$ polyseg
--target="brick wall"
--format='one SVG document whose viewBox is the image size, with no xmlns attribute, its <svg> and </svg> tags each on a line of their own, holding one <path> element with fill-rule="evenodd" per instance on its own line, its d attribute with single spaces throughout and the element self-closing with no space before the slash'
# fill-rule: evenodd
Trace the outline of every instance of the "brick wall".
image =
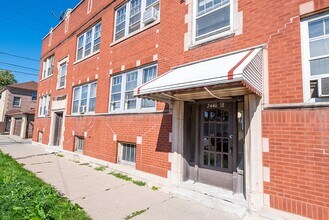
<svg viewBox="0 0 329 220">
<path fill-rule="evenodd" d="M 114 10 L 123 0 L 112 1 L 94 0 L 92 12 L 87 15 L 87 1 L 83 1 L 71 14 L 68 33 L 64 33 L 64 22 L 53 31 L 51 45 L 49 46 L 50 35 L 43 40 L 42 55 L 43 59 L 55 53 L 55 67 L 57 67 L 57 62 L 69 55 L 70 59 L 68 67 L 67 88 L 56 91 L 57 76 L 58 72 L 56 68 L 53 77 L 40 81 L 38 95 L 49 94 L 53 97 L 67 94 L 68 100 L 67 115 L 71 114 L 72 87 L 97 79 L 97 94 L 96 113 L 108 113 L 109 99 L 110 71 L 113 75 L 121 73 L 121 68 L 128 70 L 136 67 L 139 60 L 141 65 L 157 62 L 160 75 L 179 65 L 259 45 L 268 43 L 269 73 L 269 103 L 276 104 L 299 103 L 303 101 L 299 6 L 309 0 L 280 0 L 276 1 L 266 0 L 249 1 L 245 0 L 238 1 L 238 11 L 243 13 L 243 29 L 242 34 L 191 48 L 184 52 L 184 37 L 188 32 L 188 25 L 185 21 L 188 8 L 185 2 L 161 0 L 161 19 L 160 23 L 113 46 Z M 329 202 L 324 196 L 327 192 L 325 178 L 329 175 L 325 172 L 324 165 L 329 156 L 321 154 L 328 144 L 328 140 L 324 140 L 328 133 L 328 109 L 309 110 L 267 110 L 263 112 L 263 137 L 269 138 L 270 152 L 264 154 L 264 165 L 270 168 L 271 183 L 265 183 L 265 192 L 271 195 L 271 207 L 318 219 L 325 219 Z M 83 131 L 88 131 L 85 154 L 116 163 L 117 145 L 113 138 L 113 129 L 118 136 L 118 141 L 136 142 L 137 135 L 143 137 L 142 145 L 137 145 L 137 169 L 163 176 L 170 168 L 168 161 L 168 153 L 171 149 L 168 139 L 171 128 L 171 114 L 137 114 L 133 115 L 105 115 L 99 116 L 67 117 L 65 124 L 64 149 L 73 150 L 73 139 L 72 131 L 79 135 L 84 135 Z M 101 52 L 79 63 L 75 63 L 77 36 L 100 20 L 102 21 Z M 45 130 L 43 143 L 47 144 L 49 140 L 50 118 L 36 118 L 33 140 L 37 141 L 37 130 Z M 320 10 L 329 7 L 329 1 L 314 0 L 315 10 Z M 157 110 L 163 110 L 166 104 L 158 103 Z M 313 121 L 327 119 L 326 123 L 317 123 Z M 145 136 L 146 130 L 151 132 Z"/>
<path fill-rule="evenodd" d="M 32 91 L 27 91 L 18 89 L 10 88 L 9 91 L 7 99 L 8 98 L 6 111 L 8 111 L 14 109 L 18 109 L 23 112 L 26 112 L 32 110 L 30 109 L 35 109 L 36 105 L 36 101 L 32 101 Z M 14 97 L 20 97 L 21 99 L 21 106 L 19 107 L 14 107 L 13 105 L 13 101 Z"/>
<path fill-rule="evenodd" d="M 263 111 L 263 138 L 269 138 L 270 148 L 268 153 L 264 153 L 264 166 L 270 168 L 270 182 L 264 182 L 264 189 L 265 193 L 270 195 L 270 201 L 271 207 L 301 215 L 316 219 L 329 219 L 329 172 L 328 168 L 329 160 L 329 108 L 325 109 L 275 110 Z"/>
</svg>

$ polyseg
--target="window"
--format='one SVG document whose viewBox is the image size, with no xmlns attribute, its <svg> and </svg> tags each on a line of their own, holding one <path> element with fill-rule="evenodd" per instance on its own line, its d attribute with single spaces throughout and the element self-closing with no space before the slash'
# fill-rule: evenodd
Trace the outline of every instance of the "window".
<svg viewBox="0 0 329 220">
<path fill-rule="evenodd" d="M 77 52 L 76 59 L 77 61 L 89 56 L 97 52 L 100 48 L 101 28 L 101 24 L 99 23 L 94 26 L 78 37 L 77 44 Z"/>
<path fill-rule="evenodd" d="M 57 89 L 60 89 L 65 88 L 66 84 L 67 67 L 68 65 L 68 58 L 66 58 L 63 60 L 59 63 L 58 62 L 58 67 L 59 71 L 58 72 L 58 76 Z"/>
<path fill-rule="evenodd" d="M 111 98 L 110 105 L 110 111 L 114 112 L 117 111 L 125 111 L 129 112 L 144 111 L 151 110 L 149 111 L 154 111 L 155 107 L 155 101 L 148 100 L 144 99 L 140 99 L 133 96 L 134 91 L 138 86 L 143 84 L 155 78 L 157 74 L 157 66 L 151 66 L 144 68 L 138 69 L 127 73 L 112 77 L 111 93 L 110 100 Z"/>
<path fill-rule="evenodd" d="M 50 95 L 47 95 L 40 97 L 39 102 L 39 112 L 38 116 L 40 117 L 44 117 L 49 115 L 50 101 Z"/>
<path fill-rule="evenodd" d="M 32 93 L 32 101 L 36 101 L 37 99 L 37 93 L 38 92 L 34 91 Z"/>
<path fill-rule="evenodd" d="M 92 83 L 73 88 L 73 99 L 72 110 L 72 114 L 80 114 L 91 113 L 95 112 L 96 102 L 96 97 L 97 83 L 96 82 Z"/>
<path fill-rule="evenodd" d="M 52 75 L 53 75 L 54 63 L 54 56 L 51 56 L 47 58 L 43 63 L 43 72 L 42 79 L 46 78 Z"/>
<path fill-rule="evenodd" d="M 84 148 L 84 138 L 79 136 L 75 136 L 75 149 L 73 150 L 80 152 L 78 151 L 83 152 Z"/>
<path fill-rule="evenodd" d="M 196 13 L 196 40 L 200 40 L 213 35 L 225 32 L 231 30 L 232 23 L 231 19 L 231 13 L 232 7 L 231 0 L 197 0 Z"/>
<path fill-rule="evenodd" d="M 115 25 L 115 40 L 118 40 L 136 31 L 154 21 L 158 19 L 159 15 L 159 0 L 131 0 L 116 10 Z"/>
<path fill-rule="evenodd" d="M 329 97 L 328 89 L 329 91 L 328 79 L 329 81 L 329 15 L 323 15 L 321 16 L 313 17 L 313 18 L 302 21 L 301 26 L 303 56 L 304 91 L 304 101 L 315 101 L 321 97 Z"/>
<path fill-rule="evenodd" d="M 14 97 L 13 100 L 13 107 L 20 107 L 21 105 L 21 97 Z"/>
<path fill-rule="evenodd" d="M 41 143 L 42 143 L 43 139 L 43 132 L 42 131 L 38 131 L 38 142 Z"/>
<path fill-rule="evenodd" d="M 135 164 L 136 162 L 136 146 L 135 144 L 125 143 L 119 143 L 119 148 L 118 152 L 119 154 L 118 159 L 119 157 L 119 162 L 121 162 L 129 164 Z"/>
</svg>

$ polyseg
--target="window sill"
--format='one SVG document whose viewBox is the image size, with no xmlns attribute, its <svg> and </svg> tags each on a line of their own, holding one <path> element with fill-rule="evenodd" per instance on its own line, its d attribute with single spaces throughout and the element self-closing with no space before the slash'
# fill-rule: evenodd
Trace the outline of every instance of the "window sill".
<svg viewBox="0 0 329 220">
<path fill-rule="evenodd" d="M 122 114 L 132 114 L 147 113 L 151 113 L 156 112 L 156 108 L 150 108 L 148 109 L 142 109 L 138 110 L 134 109 L 132 110 L 123 110 L 111 111 L 107 112 L 111 115 Z"/>
<path fill-rule="evenodd" d="M 124 37 L 118 40 L 114 41 L 110 44 L 111 47 L 124 41 L 142 32 L 146 31 L 146 30 L 151 28 L 159 24 L 160 22 L 160 20 L 158 20 L 136 31 L 131 33 Z"/>
<path fill-rule="evenodd" d="M 64 87 L 57 88 L 57 91 L 63 90 L 67 87 L 64 86 Z"/>
<path fill-rule="evenodd" d="M 81 59 L 74 62 L 73 65 L 75 65 L 92 57 L 95 56 L 95 55 L 100 53 L 100 50 L 97 51 Z"/>
<path fill-rule="evenodd" d="M 197 48 L 211 43 L 223 40 L 234 37 L 235 35 L 235 33 L 234 32 L 230 30 L 231 31 L 225 31 L 227 32 L 220 33 L 216 35 L 210 36 L 198 41 L 194 40 L 194 42 L 189 46 L 189 50 Z"/>
<path fill-rule="evenodd" d="M 91 116 L 95 115 L 95 112 L 90 112 L 82 114 L 78 113 L 71 113 L 71 116 Z"/>
<path fill-rule="evenodd" d="M 54 74 L 50 75 L 40 80 L 40 82 L 44 81 L 48 79 L 53 76 L 53 75 Z"/>
</svg>

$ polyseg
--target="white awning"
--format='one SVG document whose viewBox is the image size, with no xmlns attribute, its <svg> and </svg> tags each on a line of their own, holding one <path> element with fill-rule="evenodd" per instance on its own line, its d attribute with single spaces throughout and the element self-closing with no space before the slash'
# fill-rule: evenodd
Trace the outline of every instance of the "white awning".
<svg viewBox="0 0 329 220">
<path fill-rule="evenodd" d="M 149 82 L 142 85 L 135 89 L 134 95 L 140 97 L 148 97 L 153 98 L 162 94 L 171 94 L 180 91 L 190 89 L 194 89 L 237 82 L 239 82 L 253 92 L 261 96 L 262 94 L 262 48 L 257 48 L 234 53 L 233 53 L 210 59 L 204 60 L 174 68 L 170 71 L 156 78 Z"/>
</svg>

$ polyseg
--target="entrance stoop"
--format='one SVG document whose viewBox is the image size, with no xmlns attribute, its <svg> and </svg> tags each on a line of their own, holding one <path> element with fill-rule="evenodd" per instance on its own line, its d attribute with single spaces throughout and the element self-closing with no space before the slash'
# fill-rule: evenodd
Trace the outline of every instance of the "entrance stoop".
<svg viewBox="0 0 329 220">
<path fill-rule="evenodd" d="M 195 202 L 199 204 L 204 206 L 209 207 L 216 209 L 220 209 L 226 212 L 232 213 L 240 218 L 244 218 L 247 214 L 248 210 L 248 206 L 247 202 L 242 194 L 234 194 L 232 191 L 218 187 L 212 186 L 205 184 L 189 180 L 181 183 L 180 187 L 172 189 L 171 193 L 178 196 Z"/>
</svg>

